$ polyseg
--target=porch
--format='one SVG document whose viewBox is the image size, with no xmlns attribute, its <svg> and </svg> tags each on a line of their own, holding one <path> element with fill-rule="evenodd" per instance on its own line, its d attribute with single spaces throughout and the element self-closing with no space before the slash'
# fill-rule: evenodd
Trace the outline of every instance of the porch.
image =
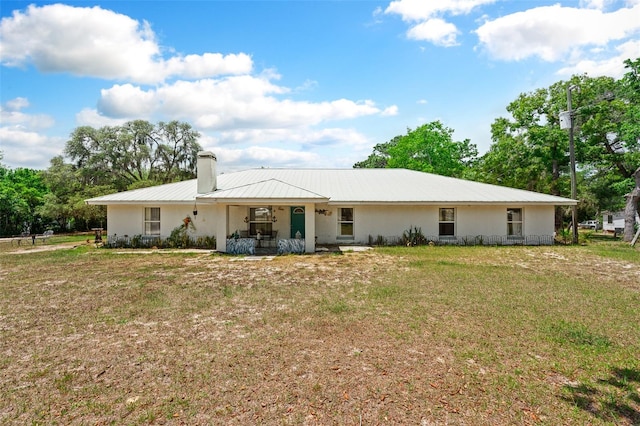
<svg viewBox="0 0 640 426">
<path fill-rule="evenodd" d="M 315 231 L 314 204 L 290 205 L 245 205 L 237 204 L 218 206 L 218 214 L 222 215 L 217 222 L 219 227 L 224 224 L 224 239 L 218 239 L 218 251 L 234 254 L 264 254 L 311 253 L 315 252 Z M 224 248 L 220 243 L 224 240 Z"/>
</svg>

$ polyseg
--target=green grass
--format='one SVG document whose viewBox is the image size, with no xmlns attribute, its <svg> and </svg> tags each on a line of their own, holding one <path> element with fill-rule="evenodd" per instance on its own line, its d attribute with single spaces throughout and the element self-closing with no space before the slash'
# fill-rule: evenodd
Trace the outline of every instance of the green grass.
<svg viewBox="0 0 640 426">
<path fill-rule="evenodd" d="M 640 424 L 640 249 L 607 240 L 582 246 L 538 247 L 449 247 L 377 248 L 375 252 L 319 256 L 286 256 L 258 262 L 205 254 L 100 250 L 91 244 L 44 252 L 0 254 L 0 424 L 46 423 L 71 424 L 107 423 L 144 424 L 156 422 L 263 424 L 526 424 Z"/>
</svg>

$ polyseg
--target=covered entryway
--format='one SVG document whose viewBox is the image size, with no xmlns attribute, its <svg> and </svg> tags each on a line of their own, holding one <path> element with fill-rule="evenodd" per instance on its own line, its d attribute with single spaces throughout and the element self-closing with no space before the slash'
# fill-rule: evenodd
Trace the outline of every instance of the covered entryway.
<svg viewBox="0 0 640 426">
<path fill-rule="evenodd" d="M 215 222 L 217 251 L 232 253 L 232 247 L 236 242 L 249 245 L 254 249 L 266 246 L 270 249 L 277 248 L 278 252 L 300 252 L 313 253 L 315 249 L 315 204 L 320 203 L 326 204 L 329 200 L 325 197 L 275 179 L 271 179 L 247 185 L 214 191 L 197 197 L 198 204 L 216 204 L 215 212 L 212 218 Z M 288 244 L 296 250 L 281 249 Z M 251 240 L 246 242 L 237 240 Z"/>
</svg>

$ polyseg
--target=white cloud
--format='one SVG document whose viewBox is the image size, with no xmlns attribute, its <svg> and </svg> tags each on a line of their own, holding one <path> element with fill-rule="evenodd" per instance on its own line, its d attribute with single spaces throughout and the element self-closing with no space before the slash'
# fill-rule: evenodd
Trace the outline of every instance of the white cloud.
<svg viewBox="0 0 640 426">
<path fill-rule="evenodd" d="M 216 79 L 207 79 L 195 81 L 179 81 L 156 88 L 146 90 L 129 84 L 117 85 L 101 91 L 101 97 L 98 103 L 99 111 L 102 115 L 112 118 L 147 119 L 156 115 L 168 118 L 189 121 L 197 128 L 217 130 L 236 129 L 263 129 L 296 128 L 315 125 L 325 121 L 349 119 L 371 115 L 392 115 L 398 110 L 393 106 L 381 111 L 371 100 L 355 101 L 344 99 L 322 102 L 294 101 L 290 99 L 279 99 L 277 95 L 287 94 L 289 89 L 273 84 L 268 78 L 245 75 Z"/>
<path fill-rule="evenodd" d="M 493 19 L 483 15 L 483 21 L 475 32 L 479 39 L 481 47 L 493 58 L 506 61 L 515 61 L 536 57 L 548 62 L 560 62 L 564 64 L 557 74 L 566 75 L 585 72 L 591 75 L 607 75 L 618 77 L 623 74 L 623 59 L 638 57 L 640 50 L 637 44 L 640 27 L 640 0 L 626 0 L 624 8 L 611 9 L 620 3 L 615 0 L 580 0 L 579 7 L 565 7 L 559 4 L 532 8 Z M 398 15 L 410 25 L 406 35 L 410 39 L 428 42 L 438 46 L 449 47 L 459 45 L 458 38 L 461 34 L 451 17 L 470 14 L 482 6 L 493 3 L 497 0 L 450 0 L 436 1 L 414 0 L 393 0 L 389 4 L 383 13 Z"/>
<path fill-rule="evenodd" d="M 379 6 L 375 8 L 372 14 L 373 20 L 372 24 L 380 24 L 382 21 L 381 17 L 384 13 L 384 10 L 380 7 Z"/>
<path fill-rule="evenodd" d="M 627 70 L 624 67 L 624 60 L 637 58 L 640 53 L 640 40 L 635 40 L 621 44 L 614 49 L 618 54 L 602 59 L 579 59 L 569 65 L 558 70 L 557 74 L 565 76 L 569 76 L 577 74 L 587 74 L 592 77 L 601 76 L 608 76 L 616 78 L 621 78 Z"/>
<path fill-rule="evenodd" d="M 292 91 L 296 93 L 301 93 L 315 90 L 318 86 L 318 82 L 314 80 L 308 79 L 307 80 L 303 82 L 303 84 L 297 87 Z"/>
<path fill-rule="evenodd" d="M 0 150 L 3 155 L 3 163 L 10 165 L 19 163 L 20 167 L 40 168 L 49 161 L 49 159 L 61 153 L 64 142 L 61 138 L 53 138 L 42 135 L 40 131 L 54 125 L 53 117 L 42 114 L 29 114 L 21 111 L 29 106 L 28 98 L 18 97 L 7 101 L 0 108 Z"/>
<path fill-rule="evenodd" d="M 190 79 L 196 79 L 225 74 L 242 74 L 251 72 L 253 65 L 251 57 L 245 54 L 231 54 L 224 56 L 218 53 L 206 53 L 202 55 L 189 55 L 185 57 L 176 57 L 169 59 L 166 63 L 166 75 L 175 75 Z"/>
<path fill-rule="evenodd" d="M 385 13 L 400 15 L 404 22 L 416 23 L 407 30 L 408 39 L 427 41 L 438 46 L 449 47 L 458 45 L 457 37 L 460 32 L 453 23 L 445 21 L 441 16 L 448 15 L 461 15 L 469 13 L 478 6 L 495 2 L 495 0 L 442 0 L 436 1 L 414 0 L 394 0 L 386 8 Z"/>
<path fill-rule="evenodd" d="M 98 104 L 98 109 L 107 116 L 113 118 L 117 118 L 134 117 L 142 119 L 149 119 L 156 106 L 156 100 L 152 92 L 148 92 L 143 90 L 139 87 L 128 84 L 123 85 L 115 85 L 109 89 L 102 89 L 100 98 Z"/>
<path fill-rule="evenodd" d="M 469 14 L 475 8 L 482 5 L 494 3 L 497 0 L 440 0 L 436 1 L 414 0 L 396 0 L 391 2 L 385 11 L 388 14 L 397 14 L 401 16 L 404 21 L 424 21 L 446 13 L 453 15 Z"/>
<path fill-rule="evenodd" d="M 205 146 L 205 148 L 215 152 L 218 159 L 218 164 L 223 167 L 219 172 L 230 172 L 238 170 L 250 168 L 265 167 L 283 168 L 290 167 L 314 167 L 319 163 L 320 157 L 315 153 L 257 146 L 253 146 L 241 149 L 230 149 L 222 147 L 211 147 Z"/>
<path fill-rule="evenodd" d="M 39 70 L 45 72 L 66 72 L 77 75 L 97 77 L 107 79 L 118 79 L 150 84 L 161 82 L 172 76 L 187 78 L 202 78 L 225 74 L 247 73 L 253 68 L 250 56 L 242 53 L 223 56 L 217 53 L 207 53 L 200 55 L 177 56 L 165 60 L 150 25 L 146 22 L 141 23 L 127 16 L 97 7 L 76 7 L 60 4 L 40 6 L 31 5 L 24 11 L 14 11 L 13 16 L 3 18 L 0 22 L 0 62 L 6 66 L 22 66 L 32 63 Z"/>
<path fill-rule="evenodd" d="M 605 13 L 596 9 L 578 9 L 556 5 L 535 8 L 505 16 L 485 23 L 476 32 L 482 45 L 493 57 L 503 60 L 519 60 L 534 56 L 546 61 L 558 61 L 574 53 L 572 49 L 588 46 L 603 46 L 612 41 L 618 41 L 630 36 L 640 30 L 640 4 L 630 8 L 623 8 L 611 13 Z"/>
<path fill-rule="evenodd" d="M 394 105 L 384 109 L 381 113 L 382 116 L 394 116 L 398 115 L 398 107 L 395 105 Z"/>
<path fill-rule="evenodd" d="M 436 45 L 447 47 L 458 45 L 456 38 L 459 33 L 455 25 L 438 18 L 433 18 L 416 25 L 407 31 L 407 36 L 411 39 L 428 41 Z"/>
<path fill-rule="evenodd" d="M 88 126 L 96 128 L 107 126 L 115 126 L 123 124 L 130 120 L 126 118 L 120 118 L 116 119 L 104 116 L 94 109 L 89 108 L 85 108 L 76 114 L 76 122 L 78 126 Z"/>
<path fill-rule="evenodd" d="M 586 8 L 590 8 L 594 9 L 603 10 L 609 5 L 615 2 L 615 0 L 580 0 L 580 6 Z"/>
<path fill-rule="evenodd" d="M 221 132 L 218 141 L 219 145 L 231 144 L 236 145 L 241 144 L 264 145 L 276 144 L 280 143 L 289 146 L 296 145 L 308 149 L 312 147 L 330 147 L 332 146 L 349 147 L 358 149 L 363 146 L 371 147 L 371 141 L 359 132 L 353 129 L 335 128 L 311 129 L 313 128 L 300 128 L 296 129 L 264 129 L 232 130 Z"/>
<path fill-rule="evenodd" d="M 50 127 L 54 124 L 54 120 L 51 116 L 43 114 L 35 114 L 37 115 L 23 113 L 21 110 L 27 108 L 29 106 L 29 102 L 27 98 L 19 97 L 8 101 L 2 106 L 0 106 L 0 123 L 4 126 L 10 125 L 22 129 L 45 129 Z"/>
<path fill-rule="evenodd" d="M 22 97 L 18 97 L 18 98 L 13 99 L 6 102 L 5 106 L 7 110 L 12 111 L 18 111 L 29 106 L 29 102 L 27 98 Z"/>
<path fill-rule="evenodd" d="M 343 167 L 348 168 L 368 155 L 374 142 L 354 129 L 332 128 L 322 129 L 266 129 L 232 130 L 220 132 L 203 131 L 199 142 L 206 149 L 216 153 L 221 172 L 229 172 L 243 169 L 259 167 L 332 168 Z M 343 152 L 339 157 L 334 154 L 338 148 Z"/>
<path fill-rule="evenodd" d="M 44 164 L 48 164 L 49 160 L 55 156 L 61 155 L 64 142 L 61 138 L 51 138 L 35 132 L 16 127 L 0 127 L 0 150 L 4 154 L 3 163 L 8 164 L 18 164 L 22 167 L 38 169 L 42 168 Z"/>
</svg>

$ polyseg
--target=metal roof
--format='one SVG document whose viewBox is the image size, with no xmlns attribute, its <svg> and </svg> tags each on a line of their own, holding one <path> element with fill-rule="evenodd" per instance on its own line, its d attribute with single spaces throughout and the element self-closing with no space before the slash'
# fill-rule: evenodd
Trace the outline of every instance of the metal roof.
<svg viewBox="0 0 640 426">
<path fill-rule="evenodd" d="M 190 180 L 144 188 L 120 192 L 103 196 L 92 198 L 85 201 L 89 204 L 106 205 L 110 204 L 147 203 L 181 203 L 194 202 L 197 194 L 197 179 Z"/>
<path fill-rule="evenodd" d="M 282 181 L 275 179 L 268 179 L 268 180 L 251 183 L 227 189 L 223 189 L 198 197 L 198 200 L 206 200 L 232 202 L 247 202 L 251 201 L 256 202 L 273 202 L 279 200 L 285 202 L 288 200 L 295 200 L 299 202 L 309 201 L 316 202 L 328 201 L 328 198 Z"/>
<path fill-rule="evenodd" d="M 109 204 L 153 202 L 162 203 L 187 203 L 196 200 L 206 202 L 283 202 L 292 201 L 327 202 L 331 204 L 383 204 L 388 203 L 411 204 L 502 204 L 507 203 L 561 205 L 574 205 L 576 201 L 566 198 L 528 191 L 403 169 L 266 169 L 262 168 L 217 175 L 218 190 L 207 194 L 197 194 L 197 180 L 192 180 L 123 192 L 86 200 L 90 204 Z"/>
</svg>

